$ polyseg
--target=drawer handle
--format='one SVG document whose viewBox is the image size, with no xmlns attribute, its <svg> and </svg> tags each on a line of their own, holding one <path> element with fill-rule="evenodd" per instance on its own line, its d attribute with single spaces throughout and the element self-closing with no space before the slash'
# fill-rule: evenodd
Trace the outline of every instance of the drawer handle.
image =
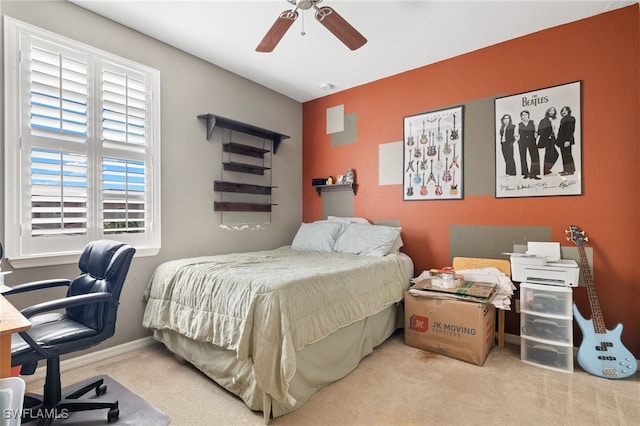
<svg viewBox="0 0 640 426">
<path fill-rule="evenodd" d="M 537 319 L 533 321 L 534 325 L 542 325 L 556 327 L 557 329 L 558 325 L 555 321 L 554 321 L 539 319 Z"/>
</svg>

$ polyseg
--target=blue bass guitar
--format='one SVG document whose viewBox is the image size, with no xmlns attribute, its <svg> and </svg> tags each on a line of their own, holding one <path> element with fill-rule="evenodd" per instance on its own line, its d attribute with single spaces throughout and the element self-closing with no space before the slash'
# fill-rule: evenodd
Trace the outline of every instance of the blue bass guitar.
<svg viewBox="0 0 640 426">
<path fill-rule="evenodd" d="M 603 318 L 600 308 L 583 243 L 589 239 L 584 236 L 585 232 L 580 230 L 577 226 L 571 225 L 569 230 L 564 232 L 571 233 L 571 237 L 566 239 L 573 241 L 577 245 L 580 258 L 580 266 L 588 294 L 593 319 L 586 320 L 580 313 L 575 303 L 573 305 L 573 313 L 584 338 L 578 350 L 577 361 L 584 370 L 593 375 L 610 379 L 623 379 L 634 375 L 637 370 L 637 361 L 635 357 L 621 342 L 622 324 L 618 324 L 613 330 L 607 330 Z"/>
</svg>

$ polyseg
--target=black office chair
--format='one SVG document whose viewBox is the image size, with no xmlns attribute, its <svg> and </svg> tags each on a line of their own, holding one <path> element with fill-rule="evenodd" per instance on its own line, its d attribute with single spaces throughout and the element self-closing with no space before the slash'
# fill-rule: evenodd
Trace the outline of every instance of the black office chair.
<svg viewBox="0 0 640 426">
<path fill-rule="evenodd" d="M 41 281 L 17 285 L 3 295 L 8 295 L 61 286 L 68 286 L 66 297 L 42 303 L 23 309 L 21 313 L 31 321 L 32 329 L 12 335 L 12 366 L 21 366 L 21 374 L 28 375 L 35 373 L 38 361 L 46 359 L 47 365 L 43 396 L 29 394 L 25 395 L 23 422 L 38 419 L 39 424 L 52 424 L 56 415 L 63 417 L 71 412 L 99 409 L 109 409 L 106 420 L 113 421 L 119 417 L 118 401 L 103 401 L 96 399 L 77 400 L 94 388 L 97 395 L 103 395 L 107 390 L 102 379 L 92 380 L 73 386 L 73 390 L 66 395 L 62 395 L 60 375 L 60 356 L 91 347 L 113 336 L 115 331 L 116 317 L 120 294 L 135 251 L 131 246 L 115 241 L 102 240 L 88 243 L 79 258 L 79 267 L 82 274 L 72 281 L 63 279 Z"/>
</svg>

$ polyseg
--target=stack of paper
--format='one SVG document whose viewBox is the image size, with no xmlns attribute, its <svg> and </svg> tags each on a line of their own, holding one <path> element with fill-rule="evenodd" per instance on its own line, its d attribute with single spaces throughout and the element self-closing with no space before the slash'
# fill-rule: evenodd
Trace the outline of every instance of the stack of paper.
<svg viewBox="0 0 640 426">
<path fill-rule="evenodd" d="M 476 295 L 462 294 L 457 293 L 458 287 L 450 289 L 444 289 L 431 286 L 428 280 L 431 276 L 430 271 L 424 271 L 417 277 L 411 280 L 413 284 L 409 291 L 412 295 L 439 298 L 463 300 L 478 302 L 484 302 L 488 301 L 499 309 L 506 310 L 510 310 L 511 298 L 516 287 L 512 283 L 511 279 L 498 269 L 494 267 L 455 271 L 456 277 L 461 276 L 462 278 L 461 283 L 472 282 L 479 292 L 482 287 L 493 286 L 493 291 L 488 298 L 484 298 L 484 294 Z M 418 282 L 423 284 L 418 286 Z M 463 292 L 468 290 L 463 289 Z"/>
<path fill-rule="evenodd" d="M 414 295 L 435 298 L 461 300 L 484 303 L 490 301 L 493 297 L 497 290 L 497 283 L 459 280 L 459 285 L 449 288 L 433 286 L 430 279 L 424 279 L 415 283 L 409 291 Z"/>
</svg>

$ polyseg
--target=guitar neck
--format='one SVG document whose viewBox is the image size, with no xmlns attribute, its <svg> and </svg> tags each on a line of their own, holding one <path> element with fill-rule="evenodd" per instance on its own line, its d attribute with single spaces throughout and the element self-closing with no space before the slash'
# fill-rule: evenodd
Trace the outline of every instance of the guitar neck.
<svg viewBox="0 0 640 426">
<path fill-rule="evenodd" d="M 579 243 L 577 246 L 579 254 L 581 271 L 584 279 L 590 304 L 595 332 L 601 334 L 606 333 L 606 328 L 600 307 L 596 292 L 585 249 L 583 244 Z"/>
</svg>

